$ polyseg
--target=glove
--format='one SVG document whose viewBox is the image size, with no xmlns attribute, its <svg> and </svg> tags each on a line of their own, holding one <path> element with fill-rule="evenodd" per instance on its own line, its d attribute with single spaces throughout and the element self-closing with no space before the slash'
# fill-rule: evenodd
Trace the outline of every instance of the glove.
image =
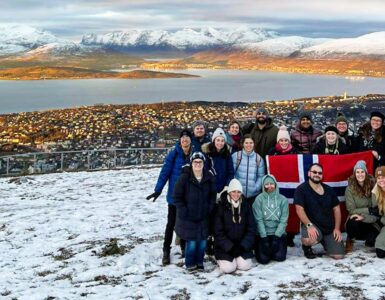
<svg viewBox="0 0 385 300">
<path fill-rule="evenodd" d="M 242 251 L 241 252 L 241 247 L 236 245 L 234 245 L 231 250 L 231 255 L 235 258 L 239 257 L 240 256 Z"/>
<path fill-rule="evenodd" d="M 263 237 L 265 238 L 261 238 L 260 241 L 262 251 L 266 253 L 270 253 L 271 249 L 270 251 L 270 247 L 269 238 L 267 237 Z"/>
<path fill-rule="evenodd" d="M 154 203 L 158 197 L 159 197 L 161 193 L 159 192 L 155 192 L 145 198 L 148 200 L 149 200 L 153 198 L 154 198 L 153 201 Z"/>
<path fill-rule="evenodd" d="M 280 243 L 280 238 L 274 235 L 272 238 L 271 247 L 271 249 L 272 253 L 276 253 L 278 251 Z"/>
<path fill-rule="evenodd" d="M 374 215 L 375 216 L 380 217 L 378 206 L 374 207 L 370 207 L 368 208 L 369 212 L 370 215 Z"/>
</svg>

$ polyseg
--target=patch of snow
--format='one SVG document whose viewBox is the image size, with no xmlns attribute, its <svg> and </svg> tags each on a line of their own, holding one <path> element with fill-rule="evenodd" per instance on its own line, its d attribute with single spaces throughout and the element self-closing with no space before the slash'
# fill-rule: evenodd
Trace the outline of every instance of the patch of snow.
<svg viewBox="0 0 385 300">
<path fill-rule="evenodd" d="M 30 180 L 20 180 L 20 184 L 10 183 L 10 179 L 0 178 L 0 247 L 1 259 L 0 294 L 7 299 L 48 299 L 53 296 L 59 299 L 133 299 L 212 299 L 321 299 L 378 299 L 385 296 L 384 288 L 385 260 L 376 258 L 375 253 L 365 251 L 362 241 L 355 243 L 356 251 L 343 260 L 336 261 L 326 257 L 309 260 L 303 257 L 298 235 L 295 240 L 297 246 L 289 249 L 286 262 L 274 262 L 262 266 L 255 262 L 251 270 L 230 275 L 221 274 L 214 261 L 206 258 L 204 272 L 189 273 L 184 270 L 179 248 L 173 245 L 170 266 L 161 266 L 162 246 L 167 213 L 166 188 L 155 203 L 144 198 L 153 192 L 160 168 L 113 171 L 68 173 L 29 176 Z M 118 244 L 125 249 L 124 255 L 98 256 L 112 237 L 118 239 Z M 322 250 L 319 245 L 316 250 Z"/>
</svg>

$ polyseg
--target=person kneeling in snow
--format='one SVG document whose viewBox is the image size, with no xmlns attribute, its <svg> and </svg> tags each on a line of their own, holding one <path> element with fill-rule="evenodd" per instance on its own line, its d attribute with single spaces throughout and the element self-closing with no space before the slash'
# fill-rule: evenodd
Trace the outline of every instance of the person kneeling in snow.
<svg viewBox="0 0 385 300">
<path fill-rule="evenodd" d="M 232 273 L 237 269 L 245 271 L 252 267 L 252 252 L 255 234 L 255 226 L 251 209 L 249 203 L 243 199 L 241 183 L 236 179 L 232 179 L 229 184 L 227 191 L 222 193 L 215 218 L 214 229 L 215 254 L 220 270 L 225 273 Z"/>
<path fill-rule="evenodd" d="M 191 163 L 191 167 L 184 167 L 182 172 L 175 186 L 173 196 L 176 207 L 176 225 L 175 230 L 179 237 L 186 241 L 185 258 L 185 263 L 186 267 L 189 271 L 197 269 L 204 269 L 203 262 L 205 253 L 206 243 L 209 231 L 209 216 L 214 207 L 216 199 L 216 189 L 215 178 L 212 172 L 204 169 L 205 155 L 200 152 L 194 152 L 190 159 Z"/>
<path fill-rule="evenodd" d="M 284 196 L 280 194 L 275 178 L 271 175 L 265 175 L 262 180 L 263 191 L 256 199 L 253 205 L 253 211 L 257 227 L 257 240 L 255 252 L 257 261 L 262 264 L 267 264 L 270 260 L 283 261 L 286 259 L 287 248 L 285 230 L 288 218 L 288 201 Z"/>
</svg>

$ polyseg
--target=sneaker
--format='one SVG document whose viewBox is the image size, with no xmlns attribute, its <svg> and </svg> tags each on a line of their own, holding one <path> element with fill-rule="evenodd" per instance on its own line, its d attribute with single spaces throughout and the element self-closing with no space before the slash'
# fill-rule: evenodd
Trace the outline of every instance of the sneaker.
<svg viewBox="0 0 385 300">
<path fill-rule="evenodd" d="M 302 245 L 302 248 L 304 252 L 304 256 L 309 259 L 313 259 L 318 257 L 313 251 L 311 246 L 306 246 Z"/>
<path fill-rule="evenodd" d="M 206 270 L 205 269 L 203 265 L 197 265 L 196 269 L 197 267 L 197 270 L 202 271 Z"/>
<path fill-rule="evenodd" d="M 186 270 L 189 272 L 193 272 L 197 270 L 199 268 L 197 266 L 193 266 L 187 267 L 186 265 Z"/>
<path fill-rule="evenodd" d="M 170 263 L 170 250 L 163 250 L 163 254 L 162 261 L 163 266 L 171 264 Z"/>
<path fill-rule="evenodd" d="M 348 253 L 352 253 L 353 251 L 354 244 L 354 240 L 349 238 L 347 238 L 345 245 L 345 251 L 348 255 Z"/>
</svg>

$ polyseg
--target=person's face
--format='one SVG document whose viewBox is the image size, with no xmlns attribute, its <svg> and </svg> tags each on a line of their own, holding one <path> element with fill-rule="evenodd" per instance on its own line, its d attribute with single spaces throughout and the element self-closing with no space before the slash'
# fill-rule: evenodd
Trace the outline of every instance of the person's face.
<svg viewBox="0 0 385 300">
<path fill-rule="evenodd" d="M 263 123 L 266 121 L 267 117 L 267 115 L 263 112 L 257 112 L 256 114 L 256 118 L 258 122 Z"/>
<path fill-rule="evenodd" d="M 348 128 L 348 126 L 346 122 L 340 121 L 342 122 L 338 122 L 336 125 L 337 129 L 338 130 L 340 134 L 342 134 L 346 132 Z"/>
<path fill-rule="evenodd" d="M 318 166 L 312 166 L 308 173 L 309 179 L 313 182 L 317 184 L 321 182 L 323 177 L 323 173 L 322 169 Z"/>
<path fill-rule="evenodd" d="M 246 138 L 243 144 L 243 146 L 244 150 L 248 153 L 251 153 L 253 151 L 254 147 L 254 141 L 250 138 Z"/>
<path fill-rule="evenodd" d="M 199 125 L 195 127 L 194 130 L 194 136 L 200 138 L 198 137 L 203 137 L 205 133 L 205 127 L 203 125 Z"/>
<path fill-rule="evenodd" d="M 229 133 L 232 135 L 237 135 L 239 133 L 240 129 L 238 124 L 236 123 L 232 124 L 229 128 Z"/>
<path fill-rule="evenodd" d="M 194 161 L 193 159 L 192 165 L 193 171 L 197 172 L 201 172 L 203 169 L 203 160 L 199 159 L 195 159 Z"/>
<path fill-rule="evenodd" d="M 281 138 L 278 142 L 282 149 L 287 149 L 289 145 L 289 140 L 285 138 Z"/>
<path fill-rule="evenodd" d="M 383 190 L 385 190 L 385 176 L 381 176 L 381 175 L 377 177 L 376 181 L 378 186 Z"/>
<path fill-rule="evenodd" d="M 230 194 L 230 198 L 234 201 L 239 201 L 241 197 L 241 192 L 239 191 L 232 191 L 228 194 Z"/>
<path fill-rule="evenodd" d="M 215 138 L 214 143 L 215 147 L 218 151 L 222 149 L 224 147 L 225 143 L 225 139 L 223 137 L 219 136 L 220 137 Z"/>
<path fill-rule="evenodd" d="M 180 139 L 180 142 L 182 147 L 185 148 L 189 147 L 191 143 L 191 140 L 189 136 L 184 135 L 184 137 L 183 135 Z"/>
<path fill-rule="evenodd" d="M 363 183 L 365 180 L 366 176 L 366 172 L 362 169 L 358 169 L 360 168 L 356 169 L 355 174 L 356 179 L 359 183 Z"/>
<path fill-rule="evenodd" d="M 306 129 L 309 128 L 310 128 L 311 124 L 311 120 L 309 118 L 305 117 L 303 118 L 301 118 L 300 123 L 301 127 Z"/>
<path fill-rule="evenodd" d="M 274 192 L 275 188 L 275 184 L 273 183 L 266 183 L 265 185 L 264 183 L 264 188 L 267 193 L 271 193 Z"/>
<path fill-rule="evenodd" d="M 378 130 L 382 125 L 382 119 L 378 117 L 372 117 L 370 120 L 371 128 L 374 130 Z"/>
<path fill-rule="evenodd" d="M 331 145 L 334 145 L 336 143 L 337 139 L 337 134 L 333 131 L 327 131 L 325 135 L 326 137 L 327 143 Z"/>
</svg>

